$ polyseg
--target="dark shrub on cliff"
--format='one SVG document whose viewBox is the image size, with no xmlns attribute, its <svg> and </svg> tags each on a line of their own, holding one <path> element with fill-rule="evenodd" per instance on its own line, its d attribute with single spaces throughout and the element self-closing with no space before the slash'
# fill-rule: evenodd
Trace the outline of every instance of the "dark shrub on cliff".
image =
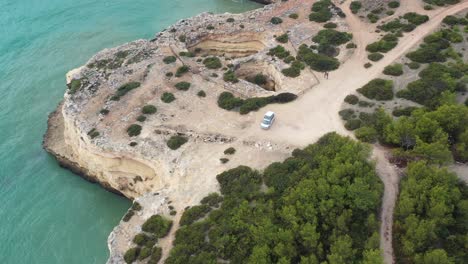
<svg viewBox="0 0 468 264">
<path fill-rule="evenodd" d="M 125 95 L 130 91 L 139 87 L 140 87 L 141 84 L 138 82 L 131 82 L 123 85 L 118 88 L 116 93 L 110 98 L 111 100 L 116 101 L 120 100 L 121 97 Z"/>
<path fill-rule="evenodd" d="M 175 83 L 175 87 L 177 90 L 186 91 L 190 88 L 191 84 L 191 83 L 183 81 L 184 82 L 180 82 L 176 84 Z"/>
<path fill-rule="evenodd" d="M 379 79 L 374 79 L 372 80 L 361 88 L 360 87 L 357 91 L 366 97 L 370 99 L 381 100 L 392 100 L 394 96 L 393 91 L 393 82 L 394 81 L 381 79 L 377 78 Z"/>
<path fill-rule="evenodd" d="M 164 92 L 161 97 L 161 100 L 166 103 L 170 103 L 176 99 L 174 95 L 172 93 L 168 92 Z"/>
<path fill-rule="evenodd" d="M 203 63 L 207 68 L 212 69 L 218 69 L 222 67 L 222 64 L 219 58 L 217 57 L 208 57 L 203 60 Z"/>
<path fill-rule="evenodd" d="M 185 137 L 176 135 L 177 136 L 173 136 L 167 141 L 167 145 L 170 149 L 175 150 L 179 148 L 189 140 Z"/>
<path fill-rule="evenodd" d="M 124 255 L 124 258 L 125 262 L 129 264 L 132 263 L 136 260 L 137 260 L 138 256 L 140 252 L 140 249 L 138 248 L 130 248 L 129 251 L 128 249 Z"/>
<path fill-rule="evenodd" d="M 280 24 L 284 21 L 280 18 L 278 17 L 275 17 L 271 18 L 270 22 L 273 24 Z"/>
<path fill-rule="evenodd" d="M 128 135 L 132 137 L 135 136 L 139 135 L 141 133 L 142 127 L 140 125 L 136 124 L 134 124 L 130 125 L 127 129 L 127 131 Z"/>
<path fill-rule="evenodd" d="M 191 224 L 200 219 L 204 217 L 211 209 L 208 205 L 197 205 L 185 210 L 180 220 L 180 225 L 182 226 Z"/>
<path fill-rule="evenodd" d="M 142 230 L 146 232 L 154 234 L 157 238 L 161 238 L 166 236 L 172 226 L 172 221 L 165 218 L 159 215 L 152 215 L 142 226 Z"/>
<path fill-rule="evenodd" d="M 168 56 L 164 58 L 163 61 L 164 63 L 168 64 L 172 63 L 176 61 L 176 57 L 174 56 Z"/>
<path fill-rule="evenodd" d="M 142 113 L 145 114 L 153 114 L 157 112 L 157 108 L 153 105 L 145 105 L 142 109 Z"/>
</svg>

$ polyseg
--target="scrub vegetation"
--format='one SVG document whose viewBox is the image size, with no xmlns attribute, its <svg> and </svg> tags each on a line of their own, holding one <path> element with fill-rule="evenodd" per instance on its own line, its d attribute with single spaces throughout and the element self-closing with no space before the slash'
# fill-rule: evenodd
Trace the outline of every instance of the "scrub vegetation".
<svg viewBox="0 0 468 264">
<path fill-rule="evenodd" d="M 317 143 L 302 150 L 296 149 L 291 157 L 282 162 L 275 162 L 265 169 L 263 174 L 248 167 L 242 166 L 218 174 L 217 179 L 221 187 L 221 196 L 212 194 L 202 200 L 202 204 L 190 208 L 184 213 L 182 225 L 176 234 L 174 244 L 166 263 L 217 263 L 221 260 L 236 263 L 380 263 L 378 211 L 382 194 L 382 185 L 375 173 L 373 164 L 368 161 L 369 149 L 364 145 L 333 133 L 324 136 Z M 260 188 L 263 183 L 267 188 Z"/>
<path fill-rule="evenodd" d="M 247 114 L 252 111 L 256 111 L 261 108 L 269 104 L 276 103 L 287 103 L 293 101 L 297 98 L 297 95 L 290 93 L 283 93 L 276 95 L 265 97 L 255 97 L 246 99 L 242 99 L 234 96 L 231 92 L 224 92 L 219 95 L 217 103 L 219 107 L 226 110 L 232 110 L 239 109 L 240 114 Z"/>
</svg>

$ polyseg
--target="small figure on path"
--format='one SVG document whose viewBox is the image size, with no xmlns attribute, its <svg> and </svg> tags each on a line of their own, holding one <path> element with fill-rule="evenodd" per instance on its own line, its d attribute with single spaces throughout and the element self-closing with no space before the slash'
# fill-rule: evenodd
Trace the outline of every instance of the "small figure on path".
<svg viewBox="0 0 468 264">
<path fill-rule="evenodd" d="M 324 72 L 324 76 L 326 80 L 327 78 L 328 80 L 329 74 L 328 72 Z"/>
</svg>

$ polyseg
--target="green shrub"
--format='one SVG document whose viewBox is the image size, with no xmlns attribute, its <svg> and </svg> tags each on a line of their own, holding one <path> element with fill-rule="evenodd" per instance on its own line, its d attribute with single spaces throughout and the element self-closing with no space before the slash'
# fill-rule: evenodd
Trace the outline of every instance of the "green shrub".
<svg viewBox="0 0 468 264">
<path fill-rule="evenodd" d="M 381 100 L 387 101 L 388 100 L 392 100 L 394 96 L 393 93 L 393 82 L 394 81 L 381 79 L 377 78 L 379 79 L 374 79 L 372 80 L 361 88 L 360 87 L 357 91 L 362 94 L 366 97 L 370 99 Z"/>
<path fill-rule="evenodd" d="M 206 97 L 206 95 L 205 91 L 201 90 L 199 92 L 198 90 L 197 96 L 200 97 Z"/>
<path fill-rule="evenodd" d="M 344 109 L 340 111 L 339 110 L 339 114 L 342 119 L 346 121 L 351 119 L 354 116 L 355 112 L 353 109 Z"/>
<path fill-rule="evenodd" d="M 239 98 L 236 98 L 232 93 L 228 92 L 222 92 L 218 98 L 218 100 L 217 102 L 219 107 L 226 110 L 231 110 L 235 108 L 239 107 L 243 104 L 243 100 Z"/>
<path fill-rule="evenodd" d="M 267 76 L 260 73 L 257 73 L 253 78 L 249 78 L 249 80 L 248 81 L 260 86 L 263 85 L 267 84 Z"/>
<path fill-rule="evenodd" d="M 127 132 L 130 137 L 136 136 L 140 134 L 142 129 L 143 128 L 139 125 L 137 124 L 133 124 L 131 125 L 127 128 Z"/>
<path fill-rule="evenodd" d="M 364 68 L 367 68 L 365 69 L 372 67 L 372 64 L 368 62 L 364 64 Z"/>
<path fill-rule="evenodd" d="M 396 117 L 405 116 L 411 116 L 412 112 L 417 109 L 419 108 L 415 107 L 406 107 L 404 108 L 397 108 L 392 111 L 392 115 Z"/>
<path fill-rule="evenodd" d="M 131 82 L 123 85 L 118 88 L 116 93 L 110 98 L 111 100 L 116 101 L 120 100 L 121 97 L 125 95 L 132 90 L 137 88 L 140 87 L 141 84 L 138 82 Z"/>
<path fill-rule="evenodd" d="M 178 38 L 180 42 L 184 42 L 182 43 L 186 42 L 186 36 L 184 35 L 180 35 Z"/>
<path fill-rule="evenodd" d="M 362 121 L 358 119 L 351 119 L 347 121 L 344 126 L 345 126 L 346 129 L 352 131 L 357 129 L 361 127 L 361 125 Z"/>
<path fill-rule="evenodd" d="M 100 133 L 95 129 L 97 128 L 93 128 L 89 131 L 88 131 L 87 135 L 92 139 L 93 139 L 100 135 Z"/>
<path fill-rule="evenodd" d="M 380 18 L 379 16 L 373 13 L 369 13 L 368 15 L 367 13 L 367 17 L 371 23 L 376 23 Z"/>
<path fill-rule="evenodd" d="M 133 211 L 135 210 L 128 210 L 127 212 L 122 219 L 122 221 L 127 222 L 132 218 L 135 212 Z"/>
<path fill-rule="evenodd" d="M 185 51 L 179 52 L 179 55 L 185 57 L 191 57 L 189 58 L 195 57 L 195 54 L 192 52 L 189 51 L 185 52 L 187 51 Z"/>
<path fill-rule="evenodd" d="M 280 42 L 281 43 L 287 43 L 289 39 L 288 36 L 288 35 L 289 34 L 285 33 L 281 35 L 277 37 L 276 36 L 276 41 Z"/>
<path fill-rule="evenodd" d="M 222 64 L 219 58 L 217 57 L 208 57 L 203 60 L 203 63 L 207 68 L 212 69 L 218 69 L 222 67 Z"/>
<path fill-rule="evenodd" d="M 154 236 L 150 236 L 144 233 L 140 233 L 134 236 L 133 242 L 139 246 L 142 247 L 144 246 L 151 247 L 156 243 L 156 239 Z"/>
<path fill-rule="evenodd" d="M 225 164 L 229 162 L 229 159 L 227 158 L 220 158 L 220 162 L 223 164 Z"/>
<path fill-rule="evenodd" d="M 107 109 L 101 109 L 100 112 L 100 114 L 105 115 L 109 114 L 110 111 Z"/>
<path fill-rule="evenodd" d="M 148 264 L 158 264 L 162 256 L 162 249 L 159 247 L 154 247 L 151 252 L 151 256 L 148 262 Z"/>
<path fill-rule="evenodd" d="M 430 18 L 426 15 L 421 15 L 414 12 L 410 12 L 405 14 L 404 14 L 403 18 L 405 19 L 412 24 L 417 25 L 415 26 L 420 25 L 428 21 L 429 19 Z"/>
<path fill-rule="evenodd" d="M 166 236 L 169 232 L 172 226 L 172 221 L 165 218 L 159 215 L 154 215 L 145 221 L 145 222 L 142 226 L 142 231 L 154 234 L 156 238 L 161 238 Z"/>
<path fill-rule="evenodd" d="M 174 75 L 172 72 L 167 72 L 165 75 L 165 76 L 170 78 L 171 77 Z"/>
<path fill-rule="evenodd" d="M 361 107 L 371 107 L 375 105 L 374 103 L 369 102 L 367 101 L 361 100 L 358 102 L 358 106 Z"/>
<path fill-rule="evenodd" d="M 403 65 L 398 63 L 395 64 L 386 66 L 384 69 L 383 73 L 386 75 L 397 76 L 399 76 L 403 74 Z"/>
<path fill-rule="evenodd" d="M 138 256 L 139 256 L 140 250 L 139 248 L 130 248 L 129 251 L 128 249 L 124 255 L 124 259 L 126 263 L 130 264 L 137 260 Z"/>
<path fill-rule="evenodd" d="M 74 94 L 81 88 L 82 84 L 81 80 L 79 79 L 74 79 L 70 82 L 69 87 L 69 92 L 70 94 Z"/>
<path fill-rule="evenodd" d="M 261 181 L 261 175 L 257 172 L 248 167 L 244 166 L 240 166 L 233 169 L 224 172 L 216 176 L 217 179 L 220 185 L 221 194 L 226 195 L 232 194 L 239 198 L 244 197 L 251 197 L 259 190 Z"/>
<path fill-rule="evenodd" d="M 142 109 L 142 113 L 145 114 L 153 114 L 157 112 L 157 108 L 153 105 L 145 105 Z"/>
<path fill-rule="evenodd" d="M 151 255 L 151 248 L 145 247 L 143 247 L 140 251 L 138 258 L 138 260 L 143 260 L 147 258 Z"/>
<path fill-rule="evenodd" d="M 207 26 L 207 30 L 213 30 L 216 28 L 214 26 L 210 24 L 210 25 Z"/>
<path fill-rule="evenodd" d="M 394 13 L 395 15 L 395 11 L 391 10 L 387 10 L 389 11 L 386 11 L 386 15 L 389 16 L 393 15 Z"/>
<path fill-rule="evenodd" d="M 286 76 L 294 78 L 300 76 L 301 70 L 302 70 L 306 67 L 305 66 L 302 62 L 298 61 L 294 61 L 290 67 L 282 70 L 282 73 Z"/>
<path fill-rule="evenodd" d="M 373 143 L 377 141 L 378 135 L 377 131 L 372 127 L 370 127 L 364 126 L 366 127 L 361 127 L 356 130 L 355 133 L 357 139 L 364 142 Z"/>
<path fill-rule="evenodd" d="M 203 198 L 200 202 L 203 205 L 207 205 L 211 207 L 218 207 L 221 202 L 223 201 L 223 197 L 221 196 L 217 193 L 210 193 L 209 195 Z"/>
<path fill-rule="evenodd" d="M 228 155 L 232 155 L 235 154 L 236 150 L 235 148 L 231 147 L 227 149 L 224 151 L 224 154 Z"/>
<path fill-rule="evenodd" d="M 444 18 L 442 22 L 445 24 L 452 26 L 460 24 L 462 25 L 466 25 L 468 22 L 466 18 L 459 18 L 455 16 L 449 15 Z"/>
<path fill-rule="evenodd" d="M 176 72 L 175 76 L 177 77 L 181 77 L 181 76 L 186 73 L 191 69 L 188 66 L 184 65 L 180 67 L 179 67 Z"/>
<path fill-rule="evenodd" d="M 332 22 L 327 22 L 329 23 L 324 24 L 324 28 L 331 29 L 337 28 L 337 24 Z"/>
<path fill-rule="evenodd" d="M 290 52 L 286 50 L 283 46 L 279 45 L 276 46 L 276 47 L 269 50 L 268 55 L 274 56 L 279 58 L 281 59 L 288 58 L 286 57 L 290 56 Z"/>
<path fill-rule="evenodd" d="M 384 56 L 383 54 L 379 53 L 372 53 L 368 55 L 368 59 L 375 62 L 376 61 L 377 61 L 381 60 Z"/>
<path fill-rule="evenodd" d="M 136 202 L 133 202 L 131 209 L 132 210 L 137 211 L 141 211 L 142 209 L 142 208 L 141 204 L 135 201 Z"/>
<path fill-rule="evenodd" d="M 302 45 L 299 47 L 299 51 L 297 57 L 300 60 L 305 62 L 313 70 L 321 72 L 330 71 L 334 70 L 338 68 L 340 64 L 338 60 L 334 58 L 329 57 L 325 55 L 319 54 L 314 53 L 312 49 L 308 48 L 306 45 Z"/>
<path fill-rule="evenodd" d="M 352 1 L 350 4 L 350 8 L 353 14 L 359 13 L 357 12 L 361 9 L 362 5 L 360 1 Z"/>
<path fill-rule="evenodd" d="M 355 95 L 347 95 L 344 100 L 347 103 L 352 105 L 356 105 L 359 101 L 359 98 Z"/>
<path fill-rule="evenodd" d="M 173 102 L 176 98 L 175 97 L 172 93 L 168 92 L 164 92 L 161 97 L 161 100 L 165 103 L 169 103 Z"/>
<path fill-rule="evenodd" d="M 208 205 L 202 204 L 203 205 L 199 205 L 191 207 L 185 210 L 180 220 L 180 226 L 189 225 L 204 217 L 205 215 L 211 211 L 211 209 Z"/>
<path fill-rule="evenodd" d="M 228 18 L 226 21 L 230 23 L 236 22 L 235 21 L 235 19 L 233 18 Z"/>
<path fill-rule="evenodd" d="M 394 48 L 398 45 L 398 40 L 395 36 L 391 34 L 387 34 L 387 35 L 383 37 L 384 38 L 380 40 L 372 43 L 366 46 L 366 50 L 370 52 L 382 52 L 386 53 Z"/>
<path fill-rule="evenodd" d="M 176 57 L 174 56 L 166 56 L 163 60 L 163 61 L 165 64 L 169 64 L 174 62 L 176 61 Z"/>
<path fill-rule="evenodd" d="M 300 18 L 298 17 L 300 16 L 296 13 L 293 13 L 289 15 L 289 18 L 296 19 Z"/>
<path fill-rule="evenodd" d="M 411 62 L 407 64 L 410 69 L 418 69 L 420 68 L 420 64 L 416 62 Z"/>
<path fill-rule="evenodd" d="M 175 87 L 177 90 L 186 91 L 190 88 L 191 84 L 191 83 L 183 81 L 181 82 L 180 82 L 176 84 L 175 83 Z"/>
<path fill-rule="evenodd" d="M 398 1 L 392 1 L 388 3 L 388 7 L 393 8 L 398 8 L 400 6 L 400 2 Z"/>
<path fill-rule="evenodd" d="M 347 49 L 357 48 L 357 45 L 354 43 L 348 43 L 346 46 Z"/>
<path fill-rule="evenodd" d="M 277 17 L 272 17 L 270 21 L 271 23 L 276 25 L 277 24 L 281 24 L 283 21 L 281 18 Z"/>
<path fill-rule="evenodd" d="M 239 81 L 234 71 L 230 70 L 226 71 L 223 75 L 223 80 L 226 82 L 237 83 Z"/>
<path fill-rule="evenodd" d="M 328 0 L 320 0 L 322 1 L 315 2 L 312 7 L 312 12 L 309 16 L 309 20 L 321 23 L 325 22 L 332 18 L 332 14 L 329 8 L 331 4 L 332 3 Z"/>
<path fill-rule="evenodd" d="M 137 117 L 136 120 L 140 122 L 142 122 L 146 121 L 147 117 L 143 115 L 141 115 Z"/>
<path fill-rule="evenodd" d="M 344 32 L 342 32 L 332 29 L 323 29 L 325 30 L 320 30 L 317 34 L 317 35 L 312 38 L 313 41 L 322 45 L 327 45 L 338 46 L 347 42 L 351 40 L 352 39 L 352 35 L 348 33 Z"/>
<path fill-rule="evenodd" d="M 179 148 L 183 145 L 188 142 L 188 140 L 187 138 L 183 136 L 175 135 L 176 136 L 171 136 L 169 140 L 167 141 L 167 145 L 170 149 L 175 150 Z"/>
</svg>

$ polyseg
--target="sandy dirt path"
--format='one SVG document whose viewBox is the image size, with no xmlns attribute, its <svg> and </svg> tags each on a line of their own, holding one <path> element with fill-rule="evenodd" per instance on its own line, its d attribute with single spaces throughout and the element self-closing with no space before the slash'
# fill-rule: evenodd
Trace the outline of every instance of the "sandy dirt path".
<svg viewBox="0 0 468 264">
<path fill-rule="evenodd" d="M 376 171 L 384 185 L 384 194 L 382 202 L 380 236 L 380 245 L 384 259 L 384 263 L 389 264 L 395 263 L 392 242 L 392 237 L 393 215 L 396 202 L 398 196 L 400 175 L 397 168 L 389 162 L 386 156 L 386 151 L 383 147 L 376 145 L 373 150 L 372 158 L 376 161 Z"/>
</svg>

